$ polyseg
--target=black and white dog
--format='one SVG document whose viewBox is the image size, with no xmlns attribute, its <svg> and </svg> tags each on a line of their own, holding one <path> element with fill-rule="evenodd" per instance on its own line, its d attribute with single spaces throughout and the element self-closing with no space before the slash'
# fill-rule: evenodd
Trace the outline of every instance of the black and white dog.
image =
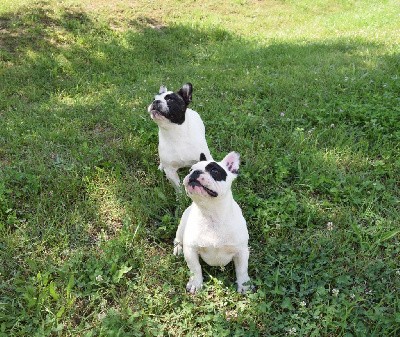
<svg viewBox="0 0 400 337">
<path fill-rule="evenodd" d="M 187 193 L 193 202 L 183 213 L 174 242 L 174 256 L 183 253 L 191 274 L 189 281 L 186 288 L 190 293 L 194 293 L 201 288 L 203 281 L 201 266 L 199 262 L 199 255 L 208 264 L 214 266 L 224 266 L 233 260 L 235 265 L 238 292 L 244 293 L 249 289 L 248 262 L 249 254 L 248 241 L 249 237 L 246 224 L 241 209 L 232 197 L 231 184 L 238 174 L 240 155 L 235 152 L 230 152 L 220 163 L 212 160 L 203 160 L 192 166 L 189 174 L 184 178 L 183 183 Z"/>
<path fill-rule="evenodd" d="M 168 179 L 179 189 L 180 181 L 177 170 L 183 167 L 189 167 L 198 161 L 200 154 L 203 154 L 202 158 L 208 160 L 212 159 L 205 137 L 205 128 L 202 120 L 197 112 L 187 107 L 192 100 L 192 95 L 193 87 L 191 83 L 186 83 L 176 92 L 168 91 L 166 87 L 161 86 L 159 92 L 155 97 L 153 102 L 149 105 L 148 110 L 152 119 L 159 126 L 159 142 L 158 149 L 160 161 L 159 169 L 164 171 Z"/>
</svg>

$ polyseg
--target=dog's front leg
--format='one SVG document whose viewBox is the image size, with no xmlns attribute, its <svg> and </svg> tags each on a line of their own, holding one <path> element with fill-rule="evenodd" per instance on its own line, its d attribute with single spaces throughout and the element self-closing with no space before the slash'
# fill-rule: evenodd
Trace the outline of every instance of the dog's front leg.
<svg viewBox="0 0 400 337">
<path fill-rule="evenodd" d="M 176 257 L 177 256 L 183 253 L 183 238 L 185 229 L 187 222 L 188 217 L 191 209 L 190 205 L 184 212 L 178 227 L 174 241 L 174 248 L 173 253 Z"/>
<path fill-rule="evenodd" d="M 164 171 L 166 175 L 166 176 L 174 186 L 177 191 L 180 191 L 180 180 L 176 169 L 172 168 L 171 167 L 167 168 L 164 167 Z"/>
<path fill-rule="evenodd" d="M 193 294 L 202 287 L 203 280 L 201 266 L 199 260 L 199 255 L 196 249 L 191 247 L 183 246 L 184 256 L 191 273 L 191 276 L 186 286 L 186 290 L 192 294 Z"/>
<path fill-rule="evenodd" d="M 235 266 L 236 275 L 238 288 L 236 289 L 240 293 L 246 293 L 246 292 L 250 287 L 250 285 L 246 284 L 250 279 L 248 275 L 248 265 L 249 251 L 248 247 L 244 247 L 246 248 L 241 249 L 233 258 Z"/>
</svg>

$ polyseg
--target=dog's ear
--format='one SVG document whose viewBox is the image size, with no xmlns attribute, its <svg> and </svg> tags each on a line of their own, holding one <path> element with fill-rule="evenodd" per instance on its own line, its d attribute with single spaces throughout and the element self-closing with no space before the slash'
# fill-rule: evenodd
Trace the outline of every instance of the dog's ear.
<svg viewBox="0 0 400 337">
<path fill-rule="evenodd" d="M 192 95 L 193 87 L 191 83 L 187 83 L 183 85 L 182 88 L 177 91 L 177 95 L 178 93 L 184 100 L 187 106 L 192 100 Z"/>
<path fill-rule="evenodd" d="M 202 153 L 200 155 L 200 161 L 206 161 L 207 160 L 205 155 L 206 154 Z"/>
<path fill-rule="evenodd" d="M 239 153 L 235 152 L 230 152 L 230 153 L 226 155 L 224 159 L 222 161 L 223 166 L 230 172 L 233 174 L 237 175 L 239 173 L 240 157 Z"/>
<path fill-rule="evenodd" d="M 167 87 L 166 87 L 163 85 L 161 85 L 159 90 L 159 94 L 163 94 L 163 93 L 167 92 Z"/>
</svg>

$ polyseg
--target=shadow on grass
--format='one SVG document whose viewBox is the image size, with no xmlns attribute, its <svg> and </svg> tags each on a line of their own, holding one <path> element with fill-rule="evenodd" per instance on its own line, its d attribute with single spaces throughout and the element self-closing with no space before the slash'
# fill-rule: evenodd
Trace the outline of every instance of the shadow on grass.
<svg viewBox="0 0 400 337">
<path fill-rule="evenodd" d="M 249 224 L 254 251 L 250 269 L 260 288 L 249 307 L 256 315 L 244 310 L 250 331 L 256 334 L 260 327 L 269 333 L 284 333 L 287 326 L 268 328 L 265 320 L 289 320 L 296 306 L 289 299 L 297 297 L 322 307 L 330 297 L 329 288 L 339 285 L 364 292 L 373 287 L 379 295 L 370 304 L 385 303 L 383 312 L 371 313 L 368 306 L 355 312 L 353 319 L 365 322 L 361 330 L 369 331 L 383 315 L 393 313 L 394 303 L 381 294 L 394 291 L 389 282 L 378 283 L 375 272 L 390 277 L 391 261 L 387 267 L 368 257 L 375 241 L 394 227 L 396 217 L 395 142 L 399 135 L 398 81 L 392 69 L 399 69 L 399 55 L 381 55 L 382 46 L 366 41 L 351 39 L 296 44 L 277 41 L 263 45 L 247 41 L 222 29 L 184 26 L 165 26 L 149 18 L 134 18 L 126 21 L 121 29 L 102 24 L 78 8 L 59 8 L 56 12 L 46 1 L 1 16 L 0 59 L 4 66 L 1 74 L 0 89 L 3 99 L 0 105 L 0 174 L 4 182 L 0 187 L 0 223 L 7 236 L 2 241 L 5 264 L 0 271 L 9 281 L 3 288 L 9 299 L 17 295 L 23 308 L 12 308 L 14 317 L 29 317 L 35 309 L 37 317 L 43 318 L 46 305 L 58 311 L 65 303 L 52 302 L 51 294 L 29 307 L 30 289 L 11 285 L 12 280 L 29 278 L 43 286 L 36 274 L 45 268 L 62 287 L 67 284 L 69 275 L 75 275 L 76 303 L 82 303 L 72 316 L 89 316 L 100 309 L 84 300 L 94 292 L 107 293 L 106 285 L 114 292 L 124 293 L 132 290 L 132 283 L 157 275 L 154 285 L 158 292 L 166 283 L 171 289 L 182 288 L 186 279 L 184 266 L 166 257 L 178 219 L 188 200 L 176 200 L 172 189 L 156 169 L 157 129 L 147 118 L 146 107 L 161 83 L 176 88 L 187 80 L 195 85 L 193 108 L 201 113 L 207 127 L 207 137 L 216 159 L 231 150 L 239 151 L 243 157 L 242 175 L 234 188 Z M 366 223 L 379 224 L 381 230 L 360 232 L 357 238 L 349 224 L 357 218 Z M 149 258 L 141 246 L 154 244 L 162 247 L 157 251 L 165 260 L 160 272 L 157 257 Z M 324 229 L 327 221 L 337 223 L 342 247 Z M 344 332 L 334 325 L 341 317 L 319 310 L 334 323 L 325 327 L 325 333 Z M 225 329 L 239 329 L 243 321 L 223 320 L 218 323 Z M 380 247 L 376 255 L 395 254 L 391 247 Z M 102 286 L 94 278 L 100 272 L 108 284 Z M 177 295 L 173 300 L 183 306 L 190 301 Z M 369 264 L 367 268 L 355 260 L 359 253 Z M 383 319 L 379 329 L 386 329 L 393 321 Z M 228 270 L 226 284 L 233 280 L 233 268 Z M 167 270 L 181 267 L 178 278 Z M 139 298 L 131 301 L 138 306 L 148 305 Z M 222 273 L 205 268 L 210 274 L 223 278 Z M 49 251 L 43 256 L 30 256 L 39 250 Z M 268 310 L 279 312 L 280 317 L 269 317 Z M 166 314 L 161 313 L 158 323 L 165 324 Z M 340 304 L 351 309 L 355 301 Z"/>
</svg>

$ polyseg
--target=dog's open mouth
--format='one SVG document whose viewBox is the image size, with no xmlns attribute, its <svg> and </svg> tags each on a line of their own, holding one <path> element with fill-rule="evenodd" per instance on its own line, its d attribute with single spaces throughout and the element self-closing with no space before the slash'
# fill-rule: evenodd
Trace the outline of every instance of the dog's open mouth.
<svg viewBox="0 0 400 337">
<path fill-rule="evenodd" d="M 160 111 L 153 109 L 149 112 L 154 116 L 161 116 L 162 115 Z"/>
<path fill-rule="evenodd" d="M 208 188 L 200 183 L 199 181 L 195 180 L 190 180 L 188 184 L 189 186 L 194 187 L 198 186 L 202 188 L 212 197 L 217 197 L 218 195 L 218 193 Z"/>
<path fill-rule="evenodd" d="M 157 120 L 163 120 L 161 119 L 167 118 L 160 110 L 152 109 L 151 111 L 150 109 L 150 114 L 152 119 Z"/>
</svg>

